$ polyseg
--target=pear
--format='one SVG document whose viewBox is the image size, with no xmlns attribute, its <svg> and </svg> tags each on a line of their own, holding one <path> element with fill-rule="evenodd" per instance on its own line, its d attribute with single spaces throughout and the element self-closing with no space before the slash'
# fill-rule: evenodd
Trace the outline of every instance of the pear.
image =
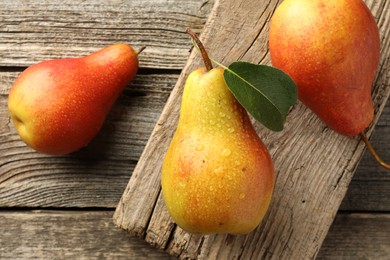
<svg viewBox="0 0 390 260">
<path fill-rule="evenodd" d="M 299 99 L 325 122 L 330 128 L 343 135 L 354 136 L 362 132 L 372 122 L 374 110 L 371 95 L 371 89 L 378 65 L 380 53 L 380 43 L 379 32 L 375 20 L 370 11 L 363 1 L 359 0 L 285 0 L 278 6 L 271 20 L 269 38 L 269 45 L 272 64 L 287 73 L 297 83 Z"/>
<path fill-rule="evenodd" d="M 9 113 L 21 139 L 28 145 L 39 152 L 54 155 L 68 154 L 85 146 L 96 136 L 113 104 L 129 82 L 134 78 L 138 68 L 138 61 L 137 54 L 132 47 L 126 44 L 114 44 L 84 57 L 78 58 L 68 58 L 44 61 L 31 66 L 21 73 L 14 83 L 10 91 L 8 101 Z"/>
<path fill-rule="evenodd" d="M 224 70 L 220 68 L 214 68 L 209 71 L 205 68 L 199 68 L 190 74 L 185 82 L 179 121 L 177 128 L 164 159 L 161 179 L 163 196 L 168 210 L 176 223 L 183 229 L 192 233 L 206 234 L 217 233 L 244 234 L 256 228 L 264 217 L 270 203 L 274 185 L 274 167 L 269 152 L 256 133 L 246 112 L 234 97 L 225 84 L 223 74 Z"/>
</svg>

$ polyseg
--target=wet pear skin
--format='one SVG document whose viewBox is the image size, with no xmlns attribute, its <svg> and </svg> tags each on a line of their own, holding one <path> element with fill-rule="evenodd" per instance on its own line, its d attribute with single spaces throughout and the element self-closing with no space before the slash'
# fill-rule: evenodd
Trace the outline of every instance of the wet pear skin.
<svg viewBox="0 0 390 260">
<path fill-rule="evenodd" d="M 73 152 L 87 145 L 97 134 L 101 128 L 105 119 L 113 104 L 129 82 L 134 78 L 138 68 L 138 62 L 137 53 L 128 44 L 114 44 L 99 50 L 87 56 L 79 58 L 68 58 L 44 61 L 34 64 L 21 73 L 12 86 L 8 100 L 9 113 L 22 140 L 28 145 L 39 152 L 52 155 L 61 155 Z"/>
<path fill-rule="evenodd" d="M 245 234 L 256 228 L 263 218 L 269 206 L 274 186 L 274 167 L 269 152 L 256 133 L 244 108 L 238 103 L 225 84 L 223 77 L 223 69 L 217 68 L 208 71 L 204 68 L 200 68 L 191 73 L 188 77 L 184 87 L 180 117 L 176 131 L 165 156 L 162 171 L 162 190 L 164 199 L 169 212 L 177 224 L 186 231 L 193 233 L 205 234 L 218 233 Z"/>
<path fill-rule="evenodd" d="M 373 118 L 374 111 L 371 93 L 373 83 L 379 63 L 380 49 L 380 41 L 379 32 L 375 20 L 370 11 L 363 1 L 359 0 L 285 0 L 278 6 L 271 20 L 269 38 L 269 46 L 272 65 L 286 72 L 297 83 L 299 99 L 332 129 L 341 134 L 349 136 L 354 136 L 360 133 L 369 126 Z"/>
</svg>

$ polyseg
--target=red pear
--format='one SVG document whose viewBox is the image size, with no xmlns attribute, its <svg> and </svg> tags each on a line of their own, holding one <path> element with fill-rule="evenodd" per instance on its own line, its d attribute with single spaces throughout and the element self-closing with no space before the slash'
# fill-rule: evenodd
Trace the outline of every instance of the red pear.
<svg viewBox="0 0 390 260">
<path fill-rule="evenodd" d="M 273 66 L 279 68 L 291 76 L 298 86 L 298 98 L 323 120 L 330 128 L 343 135 L 354 136 L 362 132 L 371 123 L 373 116 L 373 105 L 371 97 L 371 89 L 378 65 L 380 53 L 380 41 L 378 29 L 375 20 L 370 11 L 363 1 L 359 0 L 284 0 L 275 12 L 270 25 L 269 42 L 270 53 Z"/>
<path fill-rule="evenodd" d="M 96 136 L 113 104 L 129 82 L 134 78 L 138 68 L 138 61 L 137 54 L 128 44 L 115 44 L 102 49 L 87 56 L 79 58 L 68 58 L 45 61 L 32 65 L 19 75 L 10 92 L 8 102 L 9 113 L 22 140 L 32 148 L 43 153 L 55 155 L 68 154 L 85 146 Z"/>
</svg>

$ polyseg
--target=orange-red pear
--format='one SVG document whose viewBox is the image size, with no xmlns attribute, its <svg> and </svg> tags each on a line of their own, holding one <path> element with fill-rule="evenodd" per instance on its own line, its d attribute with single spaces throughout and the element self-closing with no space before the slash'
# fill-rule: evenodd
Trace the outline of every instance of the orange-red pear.
<svg viewBox="0 0 390 260">
<path fill-rule="evenodd" d="M 11 89 L 8 101 L 9 113 L 22 140 L 32 148 L 43 153 L 55 155 L 68 154 L 85 146 L 96 136 L 113 104 L 129 82 L 134 78 L 138 68 L 138 62 L 137 53 L 128 44 L 114 44 L 84 57 L 78 58 L 68 58 L 44 61 L 31 66 L 19 75 Z"/>
<path fill-rule="evenodd" d="M 323 120 L 330 128 L 343 135 L 354 136 L 362 132 L 371 123 L 373 116 L 373 105 L 371 97 L 371 89 L 378 65 L 380 53 L 380 41 L 378 29 L 375 20 L 370 11 L 363 1 L 359 0 L 285 0 L 278 7 L 272 18 L 269 36 L 269 45 L 272 64 L 290 75 L 297 85 L 299 99 Z"/>
</svg>

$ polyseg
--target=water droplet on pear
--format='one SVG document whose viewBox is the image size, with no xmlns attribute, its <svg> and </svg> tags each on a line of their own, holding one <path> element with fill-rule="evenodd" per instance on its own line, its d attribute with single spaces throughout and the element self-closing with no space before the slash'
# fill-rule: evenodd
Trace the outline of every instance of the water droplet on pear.
<svg viewBox="0 0 390 260">
<path fill-rule="evenodd" d="M 224 149 L 221 154 L 221 156 L 226 157 L 227 157 L 231 154 L 231 150 L 229 149 Z"/>
</svg>

